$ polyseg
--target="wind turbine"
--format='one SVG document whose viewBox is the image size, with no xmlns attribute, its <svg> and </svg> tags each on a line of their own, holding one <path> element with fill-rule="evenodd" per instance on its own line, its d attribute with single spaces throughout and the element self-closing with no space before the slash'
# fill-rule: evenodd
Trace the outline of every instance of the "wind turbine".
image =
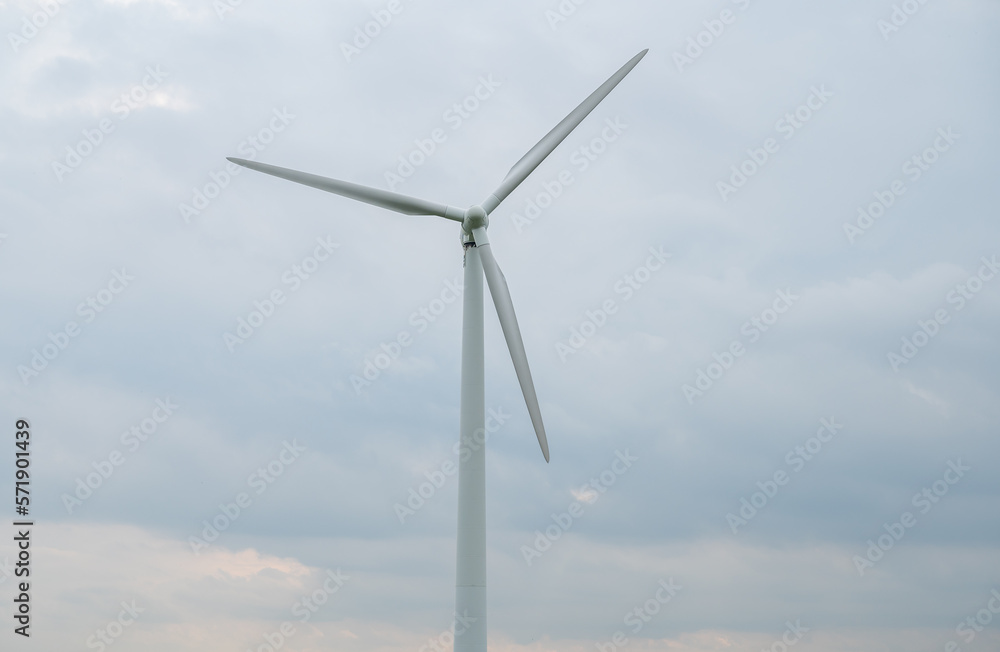
<svg viewBox="0 0 1000 652">
<path fill-rule="evenodd" d="M 512 167 L 497 189 L 480 204 L 463 209 L 357 184 L 238 158 L 227 159 L 248 168 L 407 215 L 434 215 L 461 223 L 464 254 L 464 283 L 460 426 L 460 444 L 474 453 L 459 461 L 459 480 L 456 593 L 456 612 L 471 624 L 462 632 L 455 631 L 454 652 L 486 652 L 485 448 L 480 441 L 473 445 L 477 431 L 485 434 L 483 280 L 485 276 L 530 417 L 545 460 L 549 461 L 549 449 L 540 411 L 512 301 L 505 278 L 494 256 L 487 234 L 489 215 L 584 119 L 638 63 L 648 53 L 647 48 L 634 56 L 549 132 Z"/>
</svg>

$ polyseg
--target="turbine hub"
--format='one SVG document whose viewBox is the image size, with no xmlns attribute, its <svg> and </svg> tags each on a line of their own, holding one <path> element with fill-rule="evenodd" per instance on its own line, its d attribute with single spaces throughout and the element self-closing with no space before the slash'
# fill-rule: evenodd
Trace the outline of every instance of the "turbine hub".
<svg viewBox="0 0 1000 652">
<path fill-rule="evenodd" d="M 471 234 L 474 229 L 482 227 L 488 227 L 489 219 L 485 210 L 480 205 L 474 205 L 466 210 L 462 225 L 463 231 L 467 234 Z"/>
</svg>

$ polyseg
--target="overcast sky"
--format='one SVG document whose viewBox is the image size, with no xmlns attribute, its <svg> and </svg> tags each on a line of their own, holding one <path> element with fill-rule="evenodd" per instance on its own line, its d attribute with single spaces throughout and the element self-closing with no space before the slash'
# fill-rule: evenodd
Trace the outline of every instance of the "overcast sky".
<svg viewBox="0 0 1000 652">
<path fill-rule="evenodd" d="M 483 200 L 534 143 L 636 52 L 650 52 L 578 129 L 491 215 L 490 237 L 513 296 L 548 433 L 552 463 L 542 460 L 493 308 L 486 313 L 486 404 L 495 414 L 487 452 L 490 648 L 512 652 L 772 650 L 907 652 L 1000 649 L 1000 481 L 998 477 L 1000 256 L 997 204 L 999 5 L 992 0 L 832 2 L 590 0 L 488 3 L 390 1 L 10 0 L 0 3 L 0 332 L 3 495 L 13 494 L 15 420 L 32 424 L 33 638 L 25 645 L 4 616 L 3 649 L 152 651 L 340 650 L 371 652 L 448 648 L 454 607 L 456 513 L 462 257 L 457 224 L 437 218 L 403 216 L 226 164 L 235 155 L 466 207 Z M 0 537 L 0 593 L 8 615 L 15 595 L 13 526 Z"/>
</svg>

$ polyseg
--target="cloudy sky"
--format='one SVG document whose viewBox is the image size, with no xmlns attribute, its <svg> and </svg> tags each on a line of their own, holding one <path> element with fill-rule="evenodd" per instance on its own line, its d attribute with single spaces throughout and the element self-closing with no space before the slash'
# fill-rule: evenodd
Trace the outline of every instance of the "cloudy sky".
<svg viewBox="0 0 1000 652">
<path fill-rule="evenodd" d="M 246 170 L 233 174 L 224 157 L 242 156 L 464 207 L 482 201 L 537 140 L 637 51 L 650 52 L 623 82 L 491 217 L 491 238 L 513 295 L 548 432 L 553 461 L 542 460 L 493 309 L 486 313 L 486 404 L 499 418 L 487 446 L 490 648 L 507 651 L 983 651 L 1000 648 L 999 402 L 1000 232 L 996 222 L 999 6 L 994 0 L 835 2 L 590 0 L 492 3 L 315 0 L 10 0 L 0 3 L 0 102 L 1 482 L 7 502 L 0 546 L 0 595 L 8 615 L 15 599 L 14 459 L 16 420 L 31 422 L 32 639 L 15 636 L 9 614 L 0 633 L 3 649 L 390 651 L 448 648 L 454 612 L 456 480 L 462 257 L 457 224 L 433 217 L 406 217 Z"/>
</svg>

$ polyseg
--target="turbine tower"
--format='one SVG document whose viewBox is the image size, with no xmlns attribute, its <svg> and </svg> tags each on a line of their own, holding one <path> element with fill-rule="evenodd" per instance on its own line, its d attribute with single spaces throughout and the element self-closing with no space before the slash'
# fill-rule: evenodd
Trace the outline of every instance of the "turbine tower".
<svg viewBox="0 0 1000 652">
<path fill-rule="evenodd" d="M 545 460 L 549 462 L 549 448 L 525 351 L 507 284 L 493 253 L 487 234 L 489 215 L 583 120 L 642 59 L 648 49 L 633 57 L 562 120 L 512 167 L 497 189 L 478 205 L 462 209 L 348 182 L 238 158 L 227 159 L 244 167 L 407 215 L 433 215 L 460 222 L 464 255 L 464 282 L 460 422 L 460 445 L 473 453 L 459 458 L 459 481 L 456 586 L 456 613 L 470 624 L 462 632 L 455 631 L 454 652 L 485 652 L 487 641 L 485 504 L 485 445 L 476 439 L 485 437 L 484 358 L 484 304 L 483 281 L 484 275 L 492 298 L 534 430 Z"/>
</svg>

